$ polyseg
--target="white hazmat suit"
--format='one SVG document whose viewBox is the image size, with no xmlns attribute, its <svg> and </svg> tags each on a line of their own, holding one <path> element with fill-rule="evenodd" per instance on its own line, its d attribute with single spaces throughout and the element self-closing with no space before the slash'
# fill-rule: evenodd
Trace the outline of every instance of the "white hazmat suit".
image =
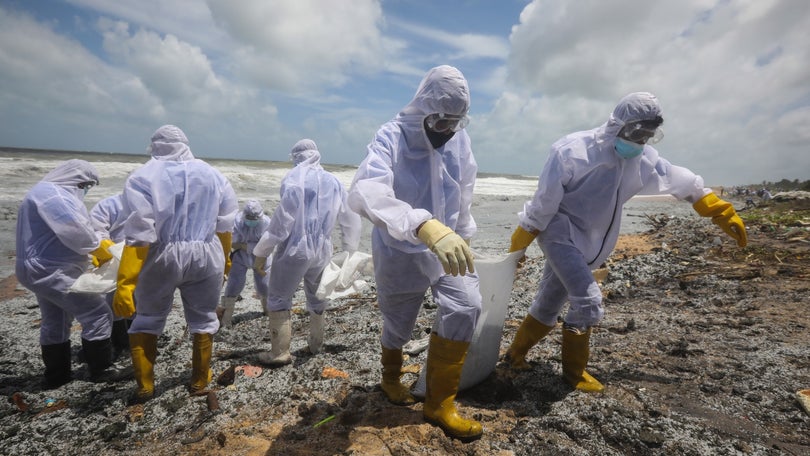
<svg viewBox="0 0 810 456">
<path fill-rule="evenodd" d="M 67 292 L 77 279 L 89 266 L 90 254 L 101 248 L 102 236 L 94 230 L 83 200 L 86 190 L 79 186 L 98 184 L 99 174 L 92 164 L 83 160 L 72 159 L 60 164 L 29 190 L 19 207 L 16 234 L 16 276 L 19 282 L 35 294 L 41 313 L 40 337 L 46 369 L 45 378 L 47 386 L 54 387 L 70 380 L 70 334 L 73 318 L 80 322 L 82 329 L 81 336 L 83 345 L 93 345 L 84 353 L 92 371 L 100 371 L 111 363 L 110 339 L 112 320 L 112 311 L 101 295 L 72 293 Z"/>
<path fill-rule="evenodd" d="M 265 214 L 260 203 L 255 200 L 248 200 L 241 211 L 237 214 L 233 232 L 231 257 L 232 265 L 223 294 L 221 306 L 217 311 L 221 316 L 221 324 L 226 327 L 230 327 L 235 304 L 238 296 L 245 287 L 247 271 L 252 271 L 255 290 L 259 297 L 263 312 L 268 286 L 260 272 L 252 269 L 255 259 L 252 252 L 263 233 L 269 225 L 270 217 Z"/>
<path fill-rule="evenodd" d="M 122 195 L 119 193 L 102 199 L 95 204 L 89 213 L 93 227 L 102 236 L 117 244 L 124 241 L 124 223 L 127 217 L 123 212 Z M 128 331 L 131 320 L 116 316 L 114 318 L 111 339 L 114 351 L 114 358 L 129 350 Z M 105 298 L 111 309 L 115 292 L 114 290 L 106 294 Z"/>
<path fill-rule="evenodd" d="M 673 165 L 665 159 L 651 145 L 645 145 L 641 154 L 627 160 L 614 152 L 614 143 L 625 122 L 661 116 L 658 100 L 650 94 L 640 93 L 623 98 L 606 123 L 595 129 L 570 134 L 553 143 L 546 163 L 539 177 L 538 189 L 519 215 L 520 225 L 528 231 L 539 231 L 538 239 L 547 259 L 538 293 L 529 311 L 541 324 L 554 325 L 565 301 L 570 301 L 570 308 L 564 320 L 572 327 L 585 328 L 598 324 L 603 315 L 601 292 L 591 272 L 602 264 L 614 250 L 620 231 L 623 205 L 637 194 L 656 195 L 668 194 L 693 203 L 712 191 L 703 187 L 703 179 L 686 168 Z"/>
<path fill-rule="evenodd" d="M 413 403 L 413 397 L 400 381 L 403 345 L 410 340 L 426 291 L 430 288 L 438 308 L 429 349 L 426 378 L 427 386 L 424 415 L 428 421 L 437 424 L 449 435 L 464 440 L 479 438 L 483 430 L 479 423 L 459 417 L 453 404 L 459 382 L 461 369 L 481 311 L 481 300 L 478 275 L 472 271 L 471 254 L 466 258 L 470 271 L 465 274 L 462 257 L 460 274 L 453 274 L 443 264 L 435 248 L 442 240 L 454 237 L 469 241 L 477 229 L 471 211 L 477 165 L 472 152 L 470 139 L 463 126 L 471 102 L 467 81 L 458 69 L 446 65 L 433 68 L 425 75 L 412 100 L 394 119 L 382 125 L 367 150 L 367 155 L 357 170 L 350 192 L 349 201 L 353 209 L 373 222 L 372 251 L 379 306 L 384 320 L 381 341 L 383 370 L 381 386 L 391 402 L 404 405 Z M 460 129 L 435 129 L 428 119 L 453 118 Z M 422 231 L 431 224 L 444 233 L 438 242 L 423 241 Z M 468 247 L 456 245 L 453 250 L 460 252 Z"/>
<path fill-rule="evenodd" d="M 599 322 L 604 314 L 601 291 L 592 273 L 609 257 L 619 237 L 623 205 L 636 194 L 669 195 L 691 202 L 700 215 L 710 216 L 744 247 L 746 230 L 730 205 L 716 198 L 710 189 L 704 187 L 703 179 L 686 168 L 673 165 L 665 159 L 650 145 L 660 137 L 663 118 L 657 97 L 644 91 L 626 95 L 616 106 L 607 122 L 595 129 L 569 134 L 554 143 L 539 178 L 537 191 L 519 214 L 519 225 L 512 237 L 511 251 L 526 249 L 536 235 L 546 260 L 536 296 L 507 353 L 513 368 L 528 369 L 525 357 L 529 349 L 553 329 L 566 301 L 570 307 L 563 320 L 562 366 L 565 380 L 577 389 L 589 392 L 601 392 L 604 386 L 584 370 L 588 360 L 591 327 Z"/>
<path fill-rule="evenodd" d="M 465 79 L 453 67 L 438 67 L 426 75 L 413 100 L 392 120 L 382 125 L 368 149 L 366 158 L 359 166 L 351 188 L 349 200 L 354 210 L 368 218 L 374 225 L 372 232 L 372 250 L 379 304 L 384 318 L 382 346 L 398 349 L 410 340 L 417 316 L 428 288 L 432 288 L 433 296 L 439 307 L 435 330 L 441 337 L 461 341 L 470 341 L 480 312 L 480 298 L 477 275 L 473 273 L 460 276 L 446 274 L 436 256 L 417 236 L 417 228 L 434 217 L 465 239 L 471 239 L 477 229 L 471 210 L 477 165 L 472 153 L 470 139 L 465 130 L 458 132 L 442 147 L 434 150 L 422 125 L 426 115 L 436 112 L 466 112 L 469 105 L 469 95 Z M 463 91 L 467 95 L 457 98 L 437 96 L 441 92 Z"/>
<path fill-rule="evenodd" d="M 149 256 L 140 271 L 136 291 L 137 313 L 129 332 L 161 335 L 172 305 L 175 288 L 180 290 L 186 319 L 191 333 L 217 333 L 218 325 L 215 311 L 221 289 L 225 263 L 222 244 L 215 233 L 232 231 L 238 205 L 235 193 L 228 180 L 216 169 L 193 156 L 183 132 L 178 127 L 164 126 L 155 133 L 151 147 L 152 159 L 127 177 L 123 194 L 123 206 L 128 215 L 125 230 L 126 243 L 133 245 L 149 245 Z"/>
<path fill-rule="evenodd" d="M 302 138 L 291 149 L 291 158 L 295 165 L 283 178 L 280 191 L 280 201 L 271 218 L 269 225 L 252 252 L 260 262 L 259 269 L 265 265 L 264 260 L 272 253 L 266 308 L 270 317 L 272 353 L 261 358 L 262 362 L 269 365 L 286 364 L 289 360 L 289 314 L 292 307 L 292 299 L 302 278 L 310 317 L 310 330 L 309 347 L 312 352 L 318 352 L 322 343 L 323 315 L 329 300 L 318 298 L 316 294 L 323 271 L 330 262 L 333 253 L 332 232 L 336 225 L 340 225 L 343 251 L 354 252 L 358 248 L 362 225 L 360 217 L 348 208 L 346 190 L 335 175 L 324 170 L 320 163 L 321 156 L 314 141 Z"/>
<path fill-rule="evenodd" d="M 129 331 L 133 365 L 138 386 L 135 398 L 140 401 L 148 400 L 154 393 L 153 365 L 155 360 L 157 337 L 162 333 L 172 306 L 175 290 L 179 289 L 185 318 L 193 338 L 191 392 L 205 388 L 211 377 L 210 360 L 213 338 L 219 327 L 216 311 L 230 250 L 231 234 L 238 209 L 238 202 L 231 184 L 218 170 L 193 156 L 184 133 L 176 126 L 164 125 L 153 134 L 149 150 L 153 158 L 126 178 L 123 196 L 123 208 L 128 215 L 125 225 L 126 244 L 118 274 L 118 288 L 113 304 L 117 314 L 121 308 L 132 312 L 129 293 L 134 282 L 134 301 L 138 308 Z"/>
</svg>

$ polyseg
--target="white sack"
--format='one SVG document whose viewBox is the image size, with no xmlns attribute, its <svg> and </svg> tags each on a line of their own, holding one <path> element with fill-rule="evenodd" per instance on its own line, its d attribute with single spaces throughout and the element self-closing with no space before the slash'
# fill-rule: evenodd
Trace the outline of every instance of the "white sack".
<svg viewBox="0 0 810 456">
<path fill-rule="evenodd" d="M 361 292 L 367 288 L 369 284 L 361 278 L 365 276 L 373 277 L 373 268 L 372 255 L 357 251 L 350 254 L 344 251 L 333 256 L 330 263 L 324 270 L 316 294 L 317 299 L 335 299 Z"/>
<path fill-rule="evenodd" d="M 115 290 L 117 285 L 116 279 L 121 256 L 125 242 L 120 242 L 109 247 L 108 250 L 113 256 L 113 258 L 99 267 L 84 273 L 75 281 L 68 291 L 70 293 L 88 293 L 105 294 Z"/>
<path fill-rule="evenodd" d="M 475 269 L 479 276 L 482 299 L 482 312 L 478 320 L 461 374 L 459 391 L 472 387 L 483 381 L 493 372 L 498 361 L 504 324 L 518 260 L 524 255 L 525 251 L 517 251 L 509 254 L 493 257 L 475 253 Z M 422 367 L 419 379 L 412 387 L 411 394 L 420 398 L 425 396 L 426 383 L 426 366 Z"/>
</svg>

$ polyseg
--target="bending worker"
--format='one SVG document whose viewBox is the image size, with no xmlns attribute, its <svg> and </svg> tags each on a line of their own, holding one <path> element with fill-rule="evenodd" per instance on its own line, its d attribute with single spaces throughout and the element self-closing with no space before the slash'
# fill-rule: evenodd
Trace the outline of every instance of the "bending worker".
<svg viewBox="0 0 810 456">
<path fill-rule="evenodd" d="M 477 169 L 468 134 L 464 129 L 467 123 L 470 97 L 467 81 L 457 68 L 440 65 L 428 71 L 410 103 L 392 120 L 382 125 L 368 148 L 367 156 L 360 165 L 351 187 L 349 199 L 352 208 L 373 222 L 372 251 L 379 306 L 383 316 L 382 345 L 382 389 L 391 403 L 407 405 L 415 402 L 408 388 L 401 383 L 402 346 L 409 341 L 428 287 L 438 307 L 436 321 L 430 340 L 426 371 L 426 392 L 423 413 L 426 420 L 441 427 L 447 435 L 466 441 L 477 439 L 483 434 L 480 423 L 460 417 L 454 405 L 463 365 L 481 309 L 479 283 L 468 242 L 477 229 L 470 211 Z"/>
<path fill-rule="evenodd" d="M 232 239 L 231 268 L 223 294 L 221 305 L 217 310 L 221 325 L 226 328 L 230 328 L 232 324 L 232 318 L 237 298 L 245 287 L 247 270 L 253 270 L 254 286 L 264 313 L 264 305 L 267 295 L 267 283 L 259 272 L 252 269 L 255 259 L 252 252 L 261 236 L 270 223 L 270 219 L 264 212 L 260 203 L 255 200 L 250 200 L 245 203 L 242 211 L 237 214 Z"/>
<path fill-rule="evenodd" d="M 255 260 L 254 269 L 264 276 L 267 257 L 273 254 L 266 305 L 271 343 L 271 351 L 259 354 L 259 360 L 270 367 L 290 364 L 291 317 L 292 299 L 302 279 L 309 313 L 309 329 L 308 346 L 311 353 L 318 353 L 323 345 L 324 313 L 329 302 L 315 296 L 324 270 L 329 263 L 333 254 L 332 233 L 336 224 L 340 225 L 343 250 L 351 253 L 357 250 L 361 232 L 361 218 L 346 205 L 347 192 L 336 176 L 324 170 L 320 164 L 321 156 L 314 141 L 303 138 L 293 146 L 290 156 L 295 166 L 284 177 L 281 184 L 279 204 L 273 214 L 269 225 L 254 249 Z"/>
<path fill-rule="evenodd" d="M 103 263 L 113 258 L 106 249 L 113 244 L 94 230 L 83 200 L 88 190 L 99 183 L 98 173 L 93 165 L 83 160 L 72 159 L 60 164 L 29 190 L 19 207 L 16 232 L 16 277 L 20 283 L 35 294 L 41 313 L 40 342 L 43 361 L 45 365 L 44 388 L 55 388 L 71 381 L 71 359 L 70 334 L 73 317 L 81 324 L 81 343 L 92 382 L 106 380 L 106 371 L 113 361 L 111 340 L 112 311 L 100 294 L 67 293 L 77 278 L 87 270 L 92 255 L 95 263 Z"/>
<path fill-rule="evenodd" d="M 174 292 L 179 288 L 185 318 L 193 338 L 190 392 L 202 391 L 211 379 L 210 363 L 213 338 L 219 327 L 216 311 L 223 281 L 223 274 L 227 275 L 230 266 L 231 234 L 238 206 L 237 198 L 229 182 L 219 171 L 193 156 L 184 133 L 176 126 L 164 125 L 153 134 L 149 148 L 152 159 L 132 173 L 126 180 L 123 195 L 123 209 L 129 214 L 125 226 L 125 244 L 118 273 L 118 285 L 113 304 L 116 315 L 129 318 L 135 311 L 134 302 L 137 301 L 138 308 L 129 331 L 132 362 L 138 387 L 134 399 L 138 403 L 154 396 L 154 365 L 157 353 L 157 339 L 163 330 L 172 307 Z"/>
<path fill-rule="evenodd" d="M 562 367 L 565 380 L 576 389 L 592 392 L 602 391 L 603 385 L 585 371 L 589 356 L 590 329 L 603 318 L 602 294 L 592 272 L 609 257 L 618 240 L 623 205 L 635 194 L 661 195 L 668 194 L 689 202 L 700 215 L 709 217 L 743 248 L 747 242 L 745 227 L 730 203 L 721 200 L 704 185 L 702 178 L 685 168 L 673 165 L 661 156 L 651 145 L 661 140 L 662 111 L 657 98 L 649 93 L 638 91 L 622 98 L 606 123 L 595 129 L 569 134 L 553 144 L 539 179 L 538 187 L 533 197 L 519 214 L 519 225 L 512 236 L 510 251 L 526 249 L 536 237 L 546 258 L 537 293 L 507 353 L 511 367 L 527 370 L 526 353 L 553 329 L 566 301 L 571 305 L 563 320 L 562 337 Z"/>
</svg>

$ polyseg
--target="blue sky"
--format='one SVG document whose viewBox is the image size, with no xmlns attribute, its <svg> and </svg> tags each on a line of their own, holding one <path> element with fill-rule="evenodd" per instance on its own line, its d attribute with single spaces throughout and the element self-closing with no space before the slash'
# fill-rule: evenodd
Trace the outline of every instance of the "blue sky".
<svg viewBox="0 0 810 456">
<path fill-rule="evenodd" d="M 578 0 L 423 1 L 407 0 L 66 0 L 0 0 L 0 146 L 133 153 L 142 153 L 156 127 L 168 123 L 179 125 L 187 134 L 197 157 L 287 161 L 290 147 L 304 136 L 317 141 L 325 163 L 357 165 L 376 129 L 408 103 L 425 71 L 444 63 L 458 67 L 468 79 L 472 95 L 470 134 L 481 172 L 539 175 L 551 143 L 568 132 L 596 127 L 605 121 L 621 96 L 634 91 L 654 92 L 663 104 L 666 138 L 656 146 L 664 157 L 703 176 L 708 185 L 731 185 L 783 179 L 810 179 L 810 44 L 810 2 L 799 0 L 684 0 L 673 2 Z"/>
</svg>

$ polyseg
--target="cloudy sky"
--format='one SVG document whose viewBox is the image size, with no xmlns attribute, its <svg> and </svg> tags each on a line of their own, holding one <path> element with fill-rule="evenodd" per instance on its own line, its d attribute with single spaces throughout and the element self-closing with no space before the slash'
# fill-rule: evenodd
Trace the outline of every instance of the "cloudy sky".
<svg viewBox="0 0 810 456">
<path fill-rule="evenodd" d="M 183 128 L 197 157 L 287 160 L 289 149 L 297 140 L 308 136 L 318 142 L 325 163 L 357 165 L 376 129 L 409 102 L 425 71 L 444 63 L 458 67 L 468 79 L 472 95 L 471 121 L 468 130 L 482 172 L 538 175 L 552 141 L 569 132 L 596 127 L 605 121 L 620 97 L 636 90 L 656 93 L 664 109 L 666 139 L 657 145 L 663 156 L 704 176 L 708 185 L 727 185 L 810 178 L 810 2 L 803 0 L 685 0 L 661 2 L 642 0 L 446 0 L 442 1 L 394 0 L 0 0 L 0 146 L 133 153 L 142 153 L 156 127 L 170 122 Z"/>
</svg>

